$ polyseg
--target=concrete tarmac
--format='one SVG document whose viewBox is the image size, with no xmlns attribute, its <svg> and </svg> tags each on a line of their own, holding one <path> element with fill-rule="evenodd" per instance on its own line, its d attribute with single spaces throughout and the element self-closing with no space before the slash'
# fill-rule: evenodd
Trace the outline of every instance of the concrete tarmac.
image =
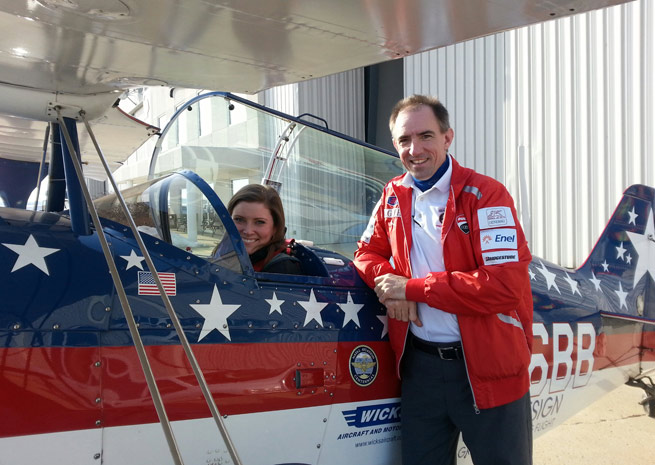
<svg viewBox="0 0 655 465">
<path fill-rule="evenodd" d="M 639 403 L 642 397 L 643 390 L 633 387 L 621 386 L 554 429 L 538 437 L 534 444 L 534 465 L 562 465 L 566 464 L 585 465 L 655 465 L 655 418 L 650 418 Z"/>
</svg>

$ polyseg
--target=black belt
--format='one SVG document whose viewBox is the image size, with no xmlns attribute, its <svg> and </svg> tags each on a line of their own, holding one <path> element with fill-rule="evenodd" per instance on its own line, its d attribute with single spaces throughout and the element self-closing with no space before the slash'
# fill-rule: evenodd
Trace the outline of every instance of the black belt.
<svg viewBox="0 0 655 465">
<path fill-rule="evenodd" d="M 463 360 L 464 356 L 461 342 L 457 341 L 458 342 L 441 343 L 426 341 L 415 336 L 410 331 L 409 336 L 409 343 L 414 348 L 423 352 L 437 356 L 444 360 Z"/>
</svg>

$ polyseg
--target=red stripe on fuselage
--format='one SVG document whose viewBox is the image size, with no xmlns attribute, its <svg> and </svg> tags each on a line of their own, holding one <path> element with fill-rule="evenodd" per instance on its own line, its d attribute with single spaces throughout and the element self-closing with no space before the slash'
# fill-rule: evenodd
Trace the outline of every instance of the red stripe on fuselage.
<svg viewBox="0 0 655 465">
<path fill-rule="evenodd" d="M 194 345 L 193 350 L 221 413 L 231 415 L 396 397 L 399 393 L 390 346 L 385 342 L 303 343 L 283 343 Z M 0 349 L 2 368 L 0 375 L 0 409 L 3 413 L 3 420 L 0 424 L 0 437 L 147 423 L 158 421 L 134 347 L 48 348 Z M 209 411 L 181 346 L 167 345 L 146 348 L 170 421 L 209 417 Z M 375 381 L 366 387 L 356 385 L 350 375 L 350 356 L 354 348 L 363 344 L 368 346 L 377 354 L 378 372 Z M 296 379 L 299 374 L 305 387 L 296 388 Z"/>
</svg>

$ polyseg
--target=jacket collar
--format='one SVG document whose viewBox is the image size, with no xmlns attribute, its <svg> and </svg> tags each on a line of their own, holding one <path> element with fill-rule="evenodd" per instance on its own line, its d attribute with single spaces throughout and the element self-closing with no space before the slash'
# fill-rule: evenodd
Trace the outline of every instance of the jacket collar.
<svg viewBox="0 0 655 465">
<path fill-rule="evenodd" d="M 428 191 L 436 188 L 443 192 L 449 192 L 453 178 L 457 179 L 456 173 L 461 167 L 449 153 L 448 155 L 450 162 L 448 169 L 432 188 L 428 190 Z M 416 188 L 412 177 L 408 172 L 395 179 L 396 185 L 412 189 Z"/>
</svg>

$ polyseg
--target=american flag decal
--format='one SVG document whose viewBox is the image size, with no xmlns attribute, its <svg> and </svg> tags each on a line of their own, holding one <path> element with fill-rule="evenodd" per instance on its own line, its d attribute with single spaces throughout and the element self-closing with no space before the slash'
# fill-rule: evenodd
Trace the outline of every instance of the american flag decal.
<svg viewBox="0 0 655 465">
<path fill-rule="evenodd" d="M 159 295 L 159 292 L 153 276 L 151 272 L 139 271 L 138 274 L 138 295 Z M 176 280 L 175 273 L 158 273 L 160 279 L 166 294 L 172 296 L 176 296 Z"/>
</svg>

